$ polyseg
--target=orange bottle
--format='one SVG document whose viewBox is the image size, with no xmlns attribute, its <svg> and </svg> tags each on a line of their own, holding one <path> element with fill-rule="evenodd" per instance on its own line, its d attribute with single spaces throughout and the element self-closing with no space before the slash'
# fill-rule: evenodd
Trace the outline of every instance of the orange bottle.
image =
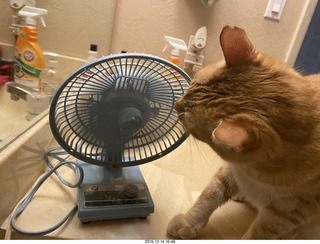
<svg viewBox="0 0 320 244">
<path fill-rule="evenodd" d="M 179 50 L 177 49 L 172 49 L 170 57 L 168 58 L 168 62 L 169 61 L 180 67 L 181 67 L 181 61 L 179 55 Z"/>
<path fill-rule="evenodd" d="M 29 14 L 36 9 L 36 12 L 33 17 L 37 17 L 41 16 L 38 9 L 29 7 L 25 6 L 19 13 L 20 16 L 28 16 L 25 24 L 21 29 L 20 33 L 17 39 L 15 51 L 15 82 L 22 84 L 37 90 L 39 89 L 40 79 L 40 75 L 41 71 L 45 66 L 45 62 L 42 50 L 38 42 L 38 31 L 36 27 L 36 23 L 34 19 L 30 18 L 30 15 L 22 15 L 27 12 Z"/>
</svg>

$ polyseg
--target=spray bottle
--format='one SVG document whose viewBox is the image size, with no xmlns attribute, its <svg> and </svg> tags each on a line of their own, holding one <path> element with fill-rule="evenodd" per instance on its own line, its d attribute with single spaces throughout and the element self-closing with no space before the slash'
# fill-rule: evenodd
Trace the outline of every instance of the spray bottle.
<svg viewBox="0 0 320 244">
<path fill-rule="evenodd" d="M 45 62 L 42 50 L 39 45 L 37 40 L 38 38 L 38 31 L 36 27 L 36 22 L 35 18 L 40 18 L 42 25 L 45 26 L 43 16 L 47 14 L 47 10 L 26 6 L 19 11 L 18 15 L 24 18 L 25 20 L 17 39 L 15 51 L 15 82 L 25 85 L 34 89 L 35 90 L 39 90 L 40 79 L 40 75 L 41 71 L 45 66 Z"/>
<path fill-rule="evenodd" d="M 172 48 L 169 59 L 168 60 L 173 63 L 180 67 L 181 67 L 181 62 L 179 54 L 179 50 L 187 51 L 187 47 L 184 41 L 181 39 L 176 38 L 168 36 L 166 36 L 165 35 L 164 40 L 166 43 L 166 45 L 162 51 L 163 53 L 167 48 L 169 44 Z"/>
</svg>

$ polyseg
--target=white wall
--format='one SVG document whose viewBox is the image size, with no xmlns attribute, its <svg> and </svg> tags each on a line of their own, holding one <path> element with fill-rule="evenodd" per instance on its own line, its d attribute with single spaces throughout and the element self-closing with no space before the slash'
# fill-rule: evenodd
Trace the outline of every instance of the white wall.
<svg viewBox="0 0 320 244">
<path fill-rule="evenodd" d="M 170 52 L 161 53 L 164 46 L 163 37 L 167 35 L 183 39 L 188 42 L 190 34 L 194 34 L 199 27 L 203 26 L 207 26 L 208 33 L 207 46 L 205 52 L 205 62 L 210 63 L 222 59 L 222 54 L 219 44 L 219 35 L 223 26 L 228 25 L 235 25 L 245 29 L 249 37 L 260 51 L 270 54 L 284 61 L 295 33 L 296 28 L 305 5 L 310 1 L 306 0 L 287 0 L 287 2 L 281 19 L 278 23 L 264 18 L 264 13 L 269 0 L 217 0 L 214 6 L 208 9 L 203 6 L 200 0 L 164 0 L 160 1 L 154 0 L 118 0 L 118 8 L 117 17 L 113 39 L 113 43 L 112 52 L 118 52 L 123 50 L 149 53 L 167 58 Z"/>
<path fill-rule="evenodd" d="M 208 33 L 207 46 L 205 52 L 205 63 L 210 63 L 222 59 L 222 54 L 219 44 L 219 35 L 223 25 L 236 25 L 245 29 L 249 37 L 259 50 L 273 55 L 281 60 L 286 61 L 287 54 L 291 51 L 293 40 L 298 35 L 304 35 L 303 30 L 297 29 L 304 14 L 312 16 L 313 6 L 307 13 L 303 12 L 305 7 L 311 2 L 317 3 L 317 0 L 287 0 L 283 15 L 280 22 L 266 20 L 263 16 L 269 0 L 217 0 L 214 6 L 207 9 L 202 5 L 200 0 L 91 0 L 37 0 L 37 7 L 48 9 L 48 14 L 46 18 L 47 28 L 39 27 L 39 41 L 43 50 L 55 52 L 85 60 L 90 43 L 98 43 L 100 55 L 107 55 L 111 53 L 117 53 L 123 50 L 153 54 L 166 58 L 169 54 L 169 50 L 164 53 L 160 53 L 164 47 L 163 36 L 168 35 L 183 39 L 188 42 L 190 34 L 194 34 L 199 27 L 207 25 Z M 13 37 L 8 28 L 11 23 L 11 16 L 12 12 L 9 6 L 9 0 L 0 0 L 0 44 L 14 44 Z M 75 69 L 80 63 L 73 63 L 63 59 L 62 66 L 67 72 Z M 301 40 L 295 46 L 295 52 L 301 44 Z M 113 31 L 113 20 L 116 15 L 116 22 Z"/>
</svg>

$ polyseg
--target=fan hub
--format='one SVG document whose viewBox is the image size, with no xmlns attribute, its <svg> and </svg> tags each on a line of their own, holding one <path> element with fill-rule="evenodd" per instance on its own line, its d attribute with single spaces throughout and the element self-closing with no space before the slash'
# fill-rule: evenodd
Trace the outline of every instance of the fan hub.
<svg viewBox="0 0 320 244">
<path fill-rule="evenodd" d="M 136 134 L 141 129 L 143 125 L 142 116 L 140 110 L 134 107 L 127 107 L 120 110 L 119 121 L 120 131 L 123 135 L 128 136 Z"/>
<path fill-rule="evenodd" d="M 102 140 L 113 143 L 120 140 L 120 144 L 125 142 L 131 137 L 137 134 L 140 130 L 147 122 L 151 115 L 151 111 L 148 99 L 144 95 L 137 92 L 127 91 L 107 91 L 103 96 L 100 102 L 100 108 L 98 114 L 100 123 L 98 125 L 97 132 L 97 136 L 101 138 L 102 136 Z"/>
</svg>

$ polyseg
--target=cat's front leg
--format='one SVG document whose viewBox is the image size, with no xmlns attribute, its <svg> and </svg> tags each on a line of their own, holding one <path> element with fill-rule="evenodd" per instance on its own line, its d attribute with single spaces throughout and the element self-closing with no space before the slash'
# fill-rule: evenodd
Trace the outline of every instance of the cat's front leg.
<svg viewBox="0 0 320 244">
<path fill-rule="evenodd" d="M 179 214 L 172 218 L 168 225 L 167 229 L 167 233 L 175 237 L 183 239 L 192 239 L 196 237 L 202 229 L 206 226 L 210 216 L 214 210 L 223 204 L 227 201 L 234 195 L 239 191 L 235 183 L 231 172 L 227 166 L 221 168 L 215 175 L 203 191 L 195 203 L 189 211 L 185 214 Z"/>
</svg>

